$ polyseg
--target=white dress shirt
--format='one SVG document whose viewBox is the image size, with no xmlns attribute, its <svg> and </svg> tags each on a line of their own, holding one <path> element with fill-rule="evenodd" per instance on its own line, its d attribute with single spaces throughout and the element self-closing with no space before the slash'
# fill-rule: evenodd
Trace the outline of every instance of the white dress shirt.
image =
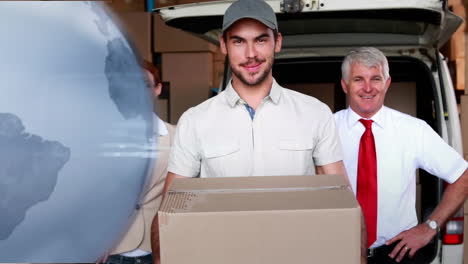
<svg viewBox="0 0 468 264">
<path fill-rule="evenodd" d="M 253 120 L 246 108 L 244 103 L 230 83 L 225 91 L 201 104 L 186 111 L 179 120 L 170 157 L 168 170 L 176 174 L 188 177 L 212 177 L 296 175 L 315 175 L 315 165 L 324 165 L 342 160 L 342 154 L 334 118 L 328 106 L 314 98 L 300 93 L 283 88 L 274 81 L 269 94 L 257 108 Z"/>
<path fill-rule="evenodd" d="M 154 113 L 153 114 L 153 124 L 158 124 L 156 125 L 155 125 L 153 130 L 155 135 L 160 136 L 164 136 L 168 134 L 168 130 L 165 123 Z"/>
<path fill-rule="evenodd" d="M 384 107 L 371 118 L 373 120 L 372 129 L 375 139 L 377 162 L 378 202 L 377 239 L 371 247 L 378 247 L 401 232 L 417 225 L 417 217 L 415 208 L 416 190 L 416 170 L 420 168 L 451 183 L 455 182 L 467 168 L 467 163 L 455 150 L 445 143 L 435 131 L 423 121 L 384 106 Z M 335 113 L 338 128 L 343 148 L 344 162 L 353 190 L 356 194 L 358 155 L 359 151 L 360 139 L 366 128 L 358 120 L 362 118 L 349 108 Z"/>
</svg>

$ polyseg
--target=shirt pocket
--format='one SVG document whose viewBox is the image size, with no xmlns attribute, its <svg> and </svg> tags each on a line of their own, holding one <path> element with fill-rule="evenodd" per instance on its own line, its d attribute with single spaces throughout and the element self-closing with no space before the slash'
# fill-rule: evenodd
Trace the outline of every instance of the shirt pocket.
<svg viewBox="0 0 468 264">
<path fill-rule="evenodd" d="M 232 176 L 242 165 L 239 155 L 240 151 L 240 145 L 235 143 L 229 144 L 224 143 L 222 144 L 210 144 L 210 146 L 206 146 L 204 152 L 204 164 L 202 169 L 206 172 L 206 177 L 225 177 Z"/>
<path fill-rule="evenodd" d="M 314 144 L 312 140 L 298 139 L 293 140 L 280 140 L 278 144 L 280 160 L 278 160 L 279 170 L 283 171 L 284 174 L 307 175 L 314 174 L 315 170 L 313 160 L 313 156 Z"/>
<path fill-rule="evenodd" d="M 206 159 L 210 159 L 221 158 L 221 157 L 229 155 L 239 151 L 240 149 L 238 144 L 222 144 L 220 145 L 216 145 L 206 146 L 205 151 L 205 157 Z"/>
<path fill-rule="evenodd" d="M 310 153 L 313 149 L 314 145 L 312 142 L 308 142 L 297 140 L 280 140 L 279 143 L 279 148 L 280 150 L 289 151 L 310 151 Z"/>
</svg>

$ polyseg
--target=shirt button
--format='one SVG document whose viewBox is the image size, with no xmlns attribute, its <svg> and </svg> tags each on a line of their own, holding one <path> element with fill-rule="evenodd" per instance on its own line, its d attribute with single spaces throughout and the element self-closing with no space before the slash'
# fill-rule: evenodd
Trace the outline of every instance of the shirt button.
<svg viewBox="0 0 468 264">
<path fill-rule="evenodd" d="M 137 204 L 135 208 L 137 209 L 135 210 L 140 210 L 141 207 L 140 204 Z"/>
</svg>

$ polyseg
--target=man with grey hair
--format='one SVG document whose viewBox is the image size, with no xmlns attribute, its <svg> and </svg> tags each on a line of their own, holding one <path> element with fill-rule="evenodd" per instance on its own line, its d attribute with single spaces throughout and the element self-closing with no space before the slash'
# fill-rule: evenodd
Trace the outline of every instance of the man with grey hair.
<svg viewBox="0 0 468 264">
<path fill-rule="evenodd" d="M 343 146 L 345 166 L 353 189 L 363 210 L 367 227 L 368 263 L 417 263 L 417 251 L 429 243 L 449 217 L 462 205 L 467 196 L 468 174 L 467 170 L 468 164 L 457 152 L 448 145 L 423 121 L 384 106 L 384 99 L 391 82 L 387 58 L 379 49 L 368 47 L 364 47 L 349 52 L 342 64 L 342 87 L 347 96 L 349 105 L 347 109 L 334 113 Z M 415 207 L 415 191 L 416 179 L 415 172 L 419 167 L 447 181 L 449 184 L 440 203 L 426 221 L 418 225 Z"/>
</svg>

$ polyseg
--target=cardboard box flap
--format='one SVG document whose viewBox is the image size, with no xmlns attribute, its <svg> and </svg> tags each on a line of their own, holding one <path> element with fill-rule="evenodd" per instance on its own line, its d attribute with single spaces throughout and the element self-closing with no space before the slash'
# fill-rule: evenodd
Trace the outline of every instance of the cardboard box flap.
<svg viewBox="0 0 468 264">
<path fill-rule="evenodd" d="M 308 175 L 306 176 L 267 176 L 245 177 L 204 178 L 177 178 L 170 184 L 169 192 L 176 190 L 179 191 L 207 190 L 230 189 L 243 189 L 266 188 L 293 188 L 312 187 L 335 186 L 347 186 L 346 181 L 342 175 Z"/>
<path fill-rule="evenodd" d="M 163 213 L 189 213 L 212 212 L 230 212 L 292 210 L 312 210 L 357 209 L 358 205 L 351 190 L 347 186 L 343 176 L 337 175 L 319 175 L 315 176 L 283 176 L 261 177 L 243 177 L 211 179 L 176 179 L 159 211 Z"/>
</svg>

